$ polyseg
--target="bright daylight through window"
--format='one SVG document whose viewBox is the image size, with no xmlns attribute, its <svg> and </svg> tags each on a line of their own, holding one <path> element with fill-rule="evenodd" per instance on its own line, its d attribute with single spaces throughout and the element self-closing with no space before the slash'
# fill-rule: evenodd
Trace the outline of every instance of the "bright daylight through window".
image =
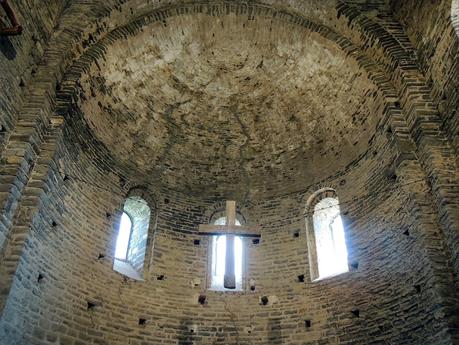
<svg viewBox="0 0 459 345">
<path fill-rule="evenodd" d="M 221 235 L 219 236 L 213 236 L 212 245 L 212 264 L 211 271 L 212 275 L 211 280 L 211 288 L 220 290 L 225 288 L 223 286 L 224 280 L 226 252 L 226 235 Z M 243 250 L 241 237 L 235 236 L 234 241 L 235 274 L 236 278 L 236 290 L 242 290 L 242 258 Z M 213 223 L 216 225 L 224 225 L 226 221 L 226 217 L 220 217 Z M 241 226 L 240 222 L 236 220 L 236 225 Z"/>
</svg>

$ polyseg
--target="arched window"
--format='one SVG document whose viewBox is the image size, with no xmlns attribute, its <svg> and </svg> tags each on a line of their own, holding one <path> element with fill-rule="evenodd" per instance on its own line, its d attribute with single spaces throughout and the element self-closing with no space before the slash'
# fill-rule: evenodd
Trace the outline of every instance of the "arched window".
<svg viewBox="0 0 459 345">
<path fill-rule="evenodd" d="M 137 196 L 133 196 L 126 199 L 119 225 L 116 245 L 114 265 L 114 270 L 133 279 L 141 280 L 143 276 L 143 271 L 147 244 L 150 216 L 150 209 L 145 200 Z"/>
<path fill-rule="evenodd" d="M 220 290 L 224 290 L 224 277 L 225 271 L 226 249 L 226 235 L 221 235 L 219 236 L 212 236 L 212 250 L 211 279 L 211 289 Z M 243 272 L 243 243 L 241 237 L 235 236 L 234 241 L 235 277 L 236 275 L 236 290 L 242 290 Z M 226 217 L 220 217 L 213 223 L 216 225 L 224 225 L 226 221 Z M 241 225 L 241 224 L 236 218 L 236 225 Z"/>
<path fill-rule="evenodd" d="M 312 199 L 307 208 L 308 218 L 307 223 L 308 245 L 312 280 L 321 279 L 337 275 L 348 271 L 348 255 L 343 224 L 341 218 L 338 198 L 333 190 L 326 189 L 315 194 Z"/>
</svg>

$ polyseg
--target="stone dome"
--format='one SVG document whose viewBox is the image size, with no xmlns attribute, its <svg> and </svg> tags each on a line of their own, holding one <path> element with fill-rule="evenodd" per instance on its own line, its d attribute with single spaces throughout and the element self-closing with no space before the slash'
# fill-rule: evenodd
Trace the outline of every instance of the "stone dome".
<svg viewBox="0 0 459 345">
<path fill-rule="evenodd" d="M 340 344 L 459 345 L 459 175 L 458 162 L 459 52 L 457 0 L 41 0 L 0 0 L 0 290 L 0 345 L 336 345 Z"/>
<path fill-rule="evenodd" d="M 378 119 L 374 115 L 376 88 L 354 59 L 348 57 L 338 44 L 302 26 L 274 18 L 242 16 L 234 14 L 213 16 L 201 13 L 169 18 L 167 24 L 156 22 L 129 36 L 117 40 L 106 48 L 105 53 L 82 79 L 81 111 L 93 134 L 105 147 L 128 176 L 134 176 L 145 184 L 158 184 L 190 194 L 214 196 L 229 194 L 273 195 L 297 191 L 314 182 L 334 174 L 361 156 L 375 132 Z"/>
</svg>

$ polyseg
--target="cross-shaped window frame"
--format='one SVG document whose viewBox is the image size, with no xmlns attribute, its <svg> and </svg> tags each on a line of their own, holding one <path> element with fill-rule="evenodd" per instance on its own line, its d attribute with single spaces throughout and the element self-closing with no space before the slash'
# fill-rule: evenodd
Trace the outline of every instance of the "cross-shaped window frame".
<svg viewBox="0 0 459 345">
<path fill-rule="evenodd" d="M 214 250 L 213 252 L 214 245 L 214 241 L 219 237 L 224 235 L 215 235 L 208 237 L 208 247 L 207 254 L 208 252 L 207 265 L 207 289 L 211 291 L 221 292 L 236 293 L 240 293 L 246 291 L 247 269 L 247 264 L 248 244 L 251 239 L 244 237 L 240 237 L 242 245 L 241 270 L 240 284 L 237 280 L 237 284 L 236 289 L 227 289 L 223 287 L 223 284 L 213 284 L 213 280 Z M 216 224 L 216 221 L 226 217 L 225 211 L 224 209 L 214 213 L 210 218 L 209 224 Z M 246 221 L 244 217 L 240 212 L 236 212 L 236 221 L 238 225 L 245 225 Z"/>
</svg>

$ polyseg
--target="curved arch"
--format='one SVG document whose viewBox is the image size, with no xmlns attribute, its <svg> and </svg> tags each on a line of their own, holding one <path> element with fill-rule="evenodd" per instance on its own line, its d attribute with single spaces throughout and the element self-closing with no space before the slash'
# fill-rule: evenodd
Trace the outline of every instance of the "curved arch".
<svg viewBox="0 0 459 345">
<path fill-rule="evenodd" d="M 136 0 L 128 1 L 124 0 L 116 3 L 104 2 L 103 5 L 75 2 L 71 8 L 67 10 L 61 21 L 61 26 L 67 29 L 58 33 L 50 44 L 49 55 L 51 60 L 43 74 L 48 77 L 55 75 L 60 79 L 61 71 L 68 71 L 68 68 L 64 67 L 57 72 L 51 69 L 56 66 L 69 66 L 72 60 L 77 62 L 79 71 L 86 69 L 86 63 L 79 61 L 83 54 L 103 38 L 108 36 L 107 31 L 120 28 L 119 36 L 129 35 L 132 30 L 144 24 L 153 17 L 158 21 L 166 21 L 168 16 L 189 13 L 204 12 L 210 15 L 217 15 L 223 13 L 233 13 L 247 15 L 249 20 L 256 15 L 262 15 L 281 18 L 294 24 L 301 25 L 307 28 L 314 27 L 317 32 L 324 33 L 331 27 L 336 25 L 330 22 L 328 27 L 323 19 L 324 23 L 314 23 L 298 14 L 290 13 L 281 6 L 282 10 L 276 8 L 274 4 L 270 6 L 265 4 L 255 3 L 248 5 L 244 3 L 225 3 L 210 1 L 196 1 L 182 5 L 175 3 L 160 7 L 156 3 L 149 6 L 135 6 Z M 348 16 L 354 20 L 360 12 L 355 8 L 339 0 L 336 9 L 328 4 L 321 5 L 325 9 L 332 12 L 327 20 L 333 21 L 337 11 L 338 18 Z M 350 55 L 355 55 L 360 48 L 363 52 L 366 48 L 356 46 L 342 34 L 330 32 L 339 41 Z M 356 37 L 361 35 L 363 30 L 358 26 L 351 25 L 350 18 L 346 29 Z M 64 113 L 66 106 L 65 95 L 71 96 L 72 90 L 67 88 L 63 85 L 59 85 L 60 92 L 63 101 Z M 382 92 L 389 98 L 396 97 L 396 93 L 392 91 L 386 94 L 390 87 L 381 85 Z M 97 56 L 103 54 L 104 47 L 92 51 L 90 55 Z M 373 21 L 364 16 L 360 16 L 360 22 L 375 24 Z M 379 73 L 374 79 L 378 82 L 386 79 L 383 74 Z M 364 65 L 369 63 L 360 56 L 355 56 L 358 61 Z M 292 11 L 302 13 L 301 9 L 292 7 Z M 378 34 L 387 32 L 378 27 Z M 81 15 L 75 16 L 76 12 L 79 14 L 89 12 L 87 16 Z M 142 13 L 135 12 L 137 8 L 141 9 Z M 119 15 L 123 10 L 125 15 Z M 140 18 L 135 21 L 131 18 Z M 107 26 L 108 20 L 112 22 Z M 67 49 L 61 48 L 67 45 Z M 87 61 L 88 57 L 83 60 Z"/>
<path fill-rule="evenodd" d="M 140 186 L 130 187 L 126 195 L 126 199 L 132 197 L 139 197 L 143 199 L 152 210 L 156 211 L 156 210 L 158 206 L 157 196 L 146 188 L 142 186 Z"/>
<path fill-rule="evenodd" d="M 220 208 L 212 213 L 209 218 L 209 223 L 212 224 L 213 224 L 218 220 L 222 218 L 226 217 L 224 208 Z M 236 211 L 236 221 L 240 223 L 241 225 L 245 225 L 247 222 L 245 217 L 242 212 L 238 209 Z"/>
<path fill-rule="evenodd" d="M 319 189 L 310 195 L 307 199 L 305 207 L 305 215 L 306 217 L 313 212 L 315 205 L 323 199 L 327 197 L 331 197 L 338 198 L 337 195 L 336 190 L 330 187 L 324 187 Z"/>
<path fill-rule="evenodd" d="M 391 125 L 390 121 L 383 122 L 385 117 L 383 112 L 388 110 L 397 100 L 397 94 L 382 69 L 377 62 L 370 59 L 361 48 L 353 44 L 348 38 L 341 35 L 327 26 L 320 24 L 300 15 L 277 10 L 258 4 L 250 4 L 250 6 L 238 4 L 233 5 L 218 3 L 213 7 L 209 5 L 197 7 L 195 2 L 171 9 L 167 7 L 152 11 L 122 27 L 118 27 L 109 32 L 98 41 L 94 41 L 81 57 L 69 68 L 62 83 L 62 88 L 58 93 L 59 103 L 63 105 L 59 109 L 58 113 L 68 119 L 69 106 L 65 107 L 65 104 L 70 105 L 72 100 L 81 88 L 79 82 L 83 78 L 92 78 L 91 74 L 98 69 L 97 61 L 102 58 L 110 46 L 116 42 L 138 34 L 147 26 L 156 22 L 165 25 L 168 18 L 186 13 L 201 14 L 211 16 L 241 15 L 250 18 L 257 16 L 272 18 L 286 22 L 290 25 L 296 25 L 307 31 L 312 32 L 335 45 L 346 54 L 351 63 L 359 68 L 359 73 L 365 74 L 378 91 L 374 96 L 383 99 L 383 103 L 387 104 L 386 108 L 380 108 L 376 116 L 372 117 L 374 123 L 380 122 L 374 128 Z M 159 181 L 163 175 L 161 168 L 152 168 L 149 173 L 139 172 L 139 176 L 151 176 Z M 129 162 L 119 167 L 121 175 L 128 176 L 132 167 Z M 109 152 L 108 148 L 99 140 L 98 143 L 103 149 L 98 151 Z M 75 117 L 83 117 L 82 113 L 78 112 Z M 397 126 L 401 127 L 404 122 L 398 121 Z M 392 141 L 392 145 L 397 145 L 399 141 Z M 85 127 L 90 131 L 90 126 Z M 400 132 L 407 131 L 403 128 Z M 87 121 L 83 118 L 81 122 Z"/>
<path fill-rule="evenodd" d="M 341 34 L 330 29 L 336 16 L 336 10 L 344 18 L 348 13 L 328 4 L 321 4 L 322 8 L 332 12 L 328 19 L 320 17 L 323 22 L 316 23 L 301 15 L 302 10 L 293 8 L 290 12 L 282 6 L 278 9 L 273 5 L 269 6 L 265 4 L 255 3 L 248 5 L 244 3 L 226 3 L 211 1 L 204 2 L 200 1 L 191 2 L 184 5 L 173 3 L 160 7 L 156 4 L 139 7 L 143 13 L 136 13 L 137 6 L 127 6 L 135 4 L 135 0 L 118 2 L 116 4 L 104 3 L 103 8 L 99 8 L 95 5 L 76 3 L 62 19 L 62 26 L 68 29 L 58 33 L 49 50 L 50 62 L 41 73 L 47 76 L 47 81 L 51 79 L 50 101 L 55 93 L 58 100 L 57 113 L 63 115 L 67 113 L 75 95 L 75 86 L 82 74 L 87 72 L 91 63 L 104 54 L 106 45 L 101 42 L 109 43 L 113 40 L 130 35 L 134 32 L 140 30 L 149 22 L 156 21 L 165 23 L 168 17 L 185 13 L 205 13 L 212 16 L 229 14 L 246 15 L 248 20 L 257 15 L 280 19 L 293 24 L 302 26 L 326 38 L 334 41 L 368 73 L 369 77 L 379 89 L 388 110 L 398 102 L 397 93 L 389 81 L 378 62 L 374 61 L 363 53 L 367 48 L 355 45 L 350 39 L 343 35 L 344 31 L 340 25 Z M 92 11 L 98 15 L 98 25 L 90 24 L 96 22 L 94 15 L 82 18 L 89 23 L 85 27 L 80 19 L 76 19 L 66 15 L 83 11 Z M 392 132 L 406 132 L 403 122 L 399 120 L 396 126 L 401 130 Z M 66 74 L 55 89 L 54 75 L 60 80 L 62 71 Z M 354 36 L 359 36 L 361 32 L 348 25 L 349 32 L 354 32 Z M 51 68 L 64 65 L 57 73 Z M 356 9 L 350 12 L 355 17 Z M 385 121 L 385 125 L 396 125 Z M 110 25 L 106 25 L 108 20 L 112 20 Z M 123 10 L 125 15 L 119 15 Z M 68 49 L 61 48 L 68 45 Z M 64 49 L 65 54 L 60 53 Z M 51 104 L 50 109 L 55 107 Z"/>
</svg>

